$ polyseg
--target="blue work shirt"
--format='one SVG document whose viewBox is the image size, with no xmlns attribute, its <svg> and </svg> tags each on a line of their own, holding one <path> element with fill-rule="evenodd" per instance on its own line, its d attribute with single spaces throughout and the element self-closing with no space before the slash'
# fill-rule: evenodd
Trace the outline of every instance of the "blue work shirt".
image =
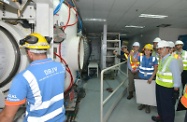
<svg viewBox="0 0 187 122">
<path fill-rule="evenodd" d="M 169 68 L 172 74 L 174 85 L 174 87 L 179 88 L 181 85 L 181 74 L 179 73 L 181 73 L 179 64 L 177 60 L 177 59 L 174 58 L 171 62 Z M 169 54 L 167 54 L 167 55 L 163 57 L 161 61 L 164 62 L 165 59 L 169 56 L 171 55 Z"/>
<path fill-rule="evenodd" d="M 65 119 L 64 96 L 64 87 L 65 71 L 65 66 L 58 62 L 54 62 L 52 59 L 48 58 L 49 59 L 38 60 L 34 61 L 23 71 L 16 75 L 12 82 L 10 90 L 5 103 L 7 105 L 19 105 L 24 104 L 24 101 L 28 102 L 27 103 L 26 112 L 24 122 L 54 122 L 58 121 L 59 122 L 63 122 Z"/>
<path fill-rule="evenodd" d="M 154 66 L 158 65 L 158 61 L 157 61 L 156 57 L 151 56 L 148 58 L 144 55 L 145 56 L 140 56 L 138 59 L 139 63 L 140 61 L 139 69 L 139 73 L 138 74 L 139 78 L 147 80 L 151 77 L 154 71 Z"/>
</svg>

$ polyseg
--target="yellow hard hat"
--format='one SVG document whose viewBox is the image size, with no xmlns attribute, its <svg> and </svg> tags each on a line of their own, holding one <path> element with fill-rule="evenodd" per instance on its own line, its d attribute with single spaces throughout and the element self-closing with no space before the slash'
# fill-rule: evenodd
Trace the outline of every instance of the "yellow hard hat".
<svg viewBox="0 0 187 122">
<path fill-rule="evenodd" d="M 153 50 L 153 45 L 151 44 L 147 44 L 144 46 L 144 50 L 145 49 Z"/>
<path fill-rule="evenodd" d="M 31 33 L 31 34 L 27 36 L 23 39 L 20 40 L 20 45 L 21 45 L 26 48 L 32 49 L 45 50 L 49 49 L 50 48 L 50 44 L 49 46 L 51 40 L 53 39 L 51 38 L 42 36 L 41 34 L 37 33 Z"/>
</svg>

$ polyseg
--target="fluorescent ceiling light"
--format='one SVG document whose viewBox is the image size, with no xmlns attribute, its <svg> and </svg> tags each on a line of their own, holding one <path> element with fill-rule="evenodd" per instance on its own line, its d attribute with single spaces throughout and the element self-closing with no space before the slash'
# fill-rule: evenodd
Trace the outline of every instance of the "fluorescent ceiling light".
<svg viewBox="0 0 187 122">
<path fill-rule="evenodd" d="M 83 21 L 87 21 L 98 22 L 106 22 L 106 19 L 96 18 L 87 18 L 83 19 Z"/>
<path fill-rule="evenodd" d="M 144 28 L 146 26 L 137 26 L 131 25 L 127 25 L 124 27 L 133 28 Z"/>
<path fill-rule="evenodd" d="M 167 17 L 169 16 L 163 15 L 158 15 L 146 14 L 142 14 L 138 17 L 152 18 L 157 18 L 162 19 Z"/>
</svg>

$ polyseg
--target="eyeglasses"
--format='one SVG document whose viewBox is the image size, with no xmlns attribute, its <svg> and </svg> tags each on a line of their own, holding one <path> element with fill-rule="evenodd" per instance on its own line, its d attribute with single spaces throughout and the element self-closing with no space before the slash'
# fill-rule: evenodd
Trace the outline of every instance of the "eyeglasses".
<svg viewBox="0 0 187 122">
<path fill-rule="evenodd" d="M 22 45 L 26 44 L 24 43 L 26 42 L 30 44 L 36 44 L 38 42 L 38 38 L 33 36 L 29 36 L 25 37 L 25 38 L 20 40 L 19 44 Z"/>
</svg>

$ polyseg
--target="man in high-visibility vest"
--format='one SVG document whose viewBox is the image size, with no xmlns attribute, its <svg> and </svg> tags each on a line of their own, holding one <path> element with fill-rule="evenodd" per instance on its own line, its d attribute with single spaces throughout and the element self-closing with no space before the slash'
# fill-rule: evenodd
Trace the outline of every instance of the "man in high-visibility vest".
<svg viewBox="0 0 187 122">
<path fill-rule="evenodd" d="M 182 59 L 183 63 L 183 71 L 181 75 L 182 79 L 182 83 L 183 87 L 184 89 L 184 87 L 187 82 L 187 51 L 186 51 L 182 49 L 183 45 L 183 42 L 179 40 L 178 39 L 175 43 L 176 51 L 174 53 L 179 55 Z"/>
<path fill-rule="evenodd" d="M 138 72 L 139 62 L 132 62 L 131 56 L 129 54 L 127 62 L 128 70 L 128 78 L 129 82 L 128 86 L 129 96 L 128 94 L 127 98 L 129 101 L 132 97 L 133 99 L 133 93 L 135 90 L 134 83 L 134 79 L 137 78 L 138 78 Z M 133 56 L 136 60 L 140 55 L 139 51 L 138 51 L 140 46 L 139 42 L 134 42 L 132 46 L 133 46 L 133 49 L 130 51 L 133 51 Z"/>
<path fill-rule="evenodd" d="M 182 71 L 179 73 L 182 73 L 183 69 L 183 62 L 181 56 L 175 53 L 175 46 L 174 42 L 170 41 L 168 41 L 170 46 L 170 53 L 173 57 L 177 59 L 180 67 L 180 71 Z"/>
<path fill-rule="evenodd" d="M 117 51 L 115 50 L 114 49 L 113 53 L 117 58 L 119 58 L 123 60 L 127 60 L 128 58 L 129 53 L 127 49 L 127 46 L 122 46 L 121 50 L 123 53 L 123 55 L 121 55 L 117 54 Z"/>
<path fill-rule="evenodd" d="M 161 56 L 160 62 L 158 66 L 158 70 L 156 76 L 156 95 L 157 109 L 159 117 L 155 119 L 155 116 L 152 117 L 153 120 L 157 122 L 174 122 L 175 114 L 175 101 L 177 97 L 178 99 L 179 93 L 179 88 L 181 84 L 181 75 L 179 74 L 180 70 L 180 67 L 177 60 L 170 54 L 170 46 L 168 42 L 166 41 L 162 41 L 158 43 L 157 48 L 159 51 L 160 49 L 160 58 Z"/>
<path fill-rule="evenodd" d="M 187 85 L 185 85 L 184 92 L 182 98 L 180 99 L 182 104 L 186 109 L 187 107 Z M 186 112 L 184 122 L 187 122 L 187 110 Z"/>
<path fill-rule="evenodd" d="M 158 37 L 156 37 L 153 41 L 153 47 L 152 56 L 156 57 L 157 59 L 158 60 L 157 56 L 158 58 L 158 55 L 156 47 L 159 41 L 160 43 L 161 39 Z"/>
</svg>

